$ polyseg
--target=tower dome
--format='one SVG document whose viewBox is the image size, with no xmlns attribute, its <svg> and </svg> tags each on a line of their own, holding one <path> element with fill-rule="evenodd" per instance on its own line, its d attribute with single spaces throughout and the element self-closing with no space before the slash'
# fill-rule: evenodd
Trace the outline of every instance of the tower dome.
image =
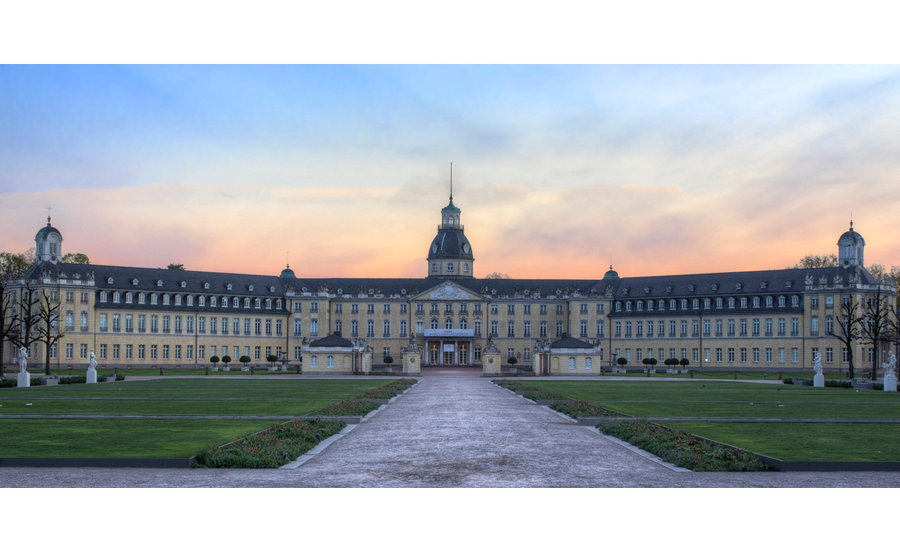
<svg viewBox="0 0 900 550">
<path fill-rule="evenodd" d="M 48 261 L 56 264 L 61 259 L 62 255 L 61 244 L 63 240 L 60 232 L 51 225 L 51 219 L 49 215 L 47 221 L 47 225 L 39 230 L 35 237 L 36 260 L 38 263 Z"/>
<path fill-rule="evenodd" d="M 290 268 L 289 264 L 287 264 L 286 268 L 282 271 L 279 277 L 282 278 L 296 278 L 294 272 Z"/>
<path fill-rule="evenodd" d="M 613 266 L 611 265 L 610 264 L 610 269 L 606 272 L 603 278 L 603 280 L 619 280 L 620 278 L 617 272 L 613 270 Z"/>
<path fill-rule="evenodd" d="M 865 241 L 861 235 L 854 231 L 852 219 L 849 230 L 842 234 L 837 243 L 839 248 L 839 259 L 841 267 L 846 267 L 855 266 L 864 267 L 864 251 Z"/>
<path fill-rule="evenodd" d="M 441 210 L 441 223 L 438 227 L 438 233 L 431 243 L 427 258 L 427 276 L 442 278 L 474 278 L 474 255 L 470 244 L 464 233 L 464 227 L 460 222 L 461 210 L 453 204 L 452 187 L 452 170 L 450 198 L 448 205 Z"/>
</svg>

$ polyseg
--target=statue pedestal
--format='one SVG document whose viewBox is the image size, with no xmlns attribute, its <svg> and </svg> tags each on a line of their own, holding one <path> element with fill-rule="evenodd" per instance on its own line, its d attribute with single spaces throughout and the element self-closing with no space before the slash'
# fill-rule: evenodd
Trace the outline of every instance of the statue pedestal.
<svg viewBox="0 0 900 550">
<path fill-rule="evenodd" d="M 824 374 L 816 374 L 813 379 L 813 386 L 816 387 L 825 387 L 824 381 L 825 382 Z"/>
<path fill-rule="evenodd" d="M 892 374 L 888 374 L 884 376 L 884 391 L 890 391 L 897 392 L 897 377 Z"/>
<path fill-rule="evenodd" d="M 91 384 L 97 383 L 97 372 L 95 368 L 89 367 L 86 374 L 86 383 Z"/>
<path fill-rule="evenodd" d="M 30 387 L 31 379 L 31 374 L 27 371 L 19 371 L 17 378 L 17 387 Z"/>
</svg>

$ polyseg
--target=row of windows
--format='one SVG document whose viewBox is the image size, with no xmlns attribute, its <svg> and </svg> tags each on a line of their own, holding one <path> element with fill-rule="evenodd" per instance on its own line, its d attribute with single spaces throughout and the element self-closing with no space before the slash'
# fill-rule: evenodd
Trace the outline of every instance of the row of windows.
<svg viewBox="0 0 900 550">
<path fill-rule="evenodd" d="M 444 303 L 444 313 L 452 313 L 456 310 L 462 314 L 469 313 L 469 303 Z M 523 314 L 528 315 L 532 314 L 532 304 L 521 304 Z M 440 312 L 439 303 L 430 303 L 430 311 L 433 315 Z M 517 304 L 507 304 L 507 313 L 511 315 L 516 314 Z M 297 301 L 294 305 L 294 312 L 300 314 L 303 310 L 303 302 Z M 367 314 L 375 314 L 376 304 L 365 304 Z M 548 304 L 539 304 L 539 313 L 543 315 L 548 314 Z M 416 303 L 416 313 L 423 314 L 425 310 L 425 303 Z M 476 314 L 482 314 L 482 303 L 475 303 L 472 310 Z M 350 314 L 359 314 L 359 304 L 350 304 Z M 334 304 L 334 314 L 343 314 L 343 304 Z M 391 313 L 391 304 L 381 304 L 381 313 Z M 596 304 L 596 314 L 605 314 L 605 304 Z M 310 312 L 314 313 L 318 312 L 318 302 L 309 302 Z M 399 304 L 399 311 L 402 315 L 408 312 L 408 303 Z M 557 303 L 555 310 L 557 314 L 565 314 L 565 306 Z M 500 305 L 491 303 L 490 310 L 491 314 L 498 314 Z M 580 304 L 580 313 L 588 314 L 588 304 Z"/>
<path fill-rule="evenodd" d="M 101 360 L 111 359 L 116 360 L 124 359 L 129 360 L 194 360 L 194 345 L 166 345 L 100 344 L 97 357 Z M 254 346 L 252 358 L 256 360 L 264 360 L 272 354 L 272 346 L 264 347 Z M 214 345 L 209 347 L 209 357 L 217 356 L 218 351 L 227 356 L 230 350 L 228 346 L 218 347 Z M 65 344 L 65 359 L 74 359 L 75 344 Z M 197 360 L 207 360 L 206 345 L 199 345 L 197 349 Z M 88 344 L 79 344 L 79 359 L 88 359 Z M 51 359 L 57 359 L 57 346 L 53 345 L 50 351 Z M 241 350 L 239 346 L 233 346 L 233 357 L 238 358 Z M 243 355 L 251 356 L 251 346 L 243 346 Z M 282 349 L 279 345 L 274 353 L 278 358 L 282 359 Z M 299 360 L 299 351 L 295 359 Z M 31 356 L 36 358 L 36 353 Z"/>
<path fill-rule="evenodd" d="M 244 318 L 242 323 L 240 318 L 221 317 L 221 325 L 218 317 L 209 317 L 208 322 L 206 316 L 197 316 L 196 321 L 196 330 L 198 334 L 230 334 L 239 335 L 243 326 L 243 335 L 272 336 L 274 327 L 274 335 L 280 336 L 284 334 L 283 320 L 261 319 Z M 171 316 L 151 314 L 149 318 L 149 332 L 154 333 L 160 332 L 160 316 L 162 321 L 161 325 L 162 333 L 195 333 L 195 319 L 192 315 L 184 318 L 180 315 Z M 102 312 L 99 316 L 100 332 L 108 332 L 111 327 L 112 332 L 122 332 L 122 314 L 112 313 L 112 326 L 109 325 L 109 314 Z M 124 314 L 124 332 L 135 332 L 135 314 Z M 137 314 L 137 332 L 148 332 L 147 315 Z"/>
<path fill-rule="evenodd" d="M 797 316 L 790 319 L 790 330 L 788 334 L 788 320 L 784 318 L 747 319 L 707 320 L 702 321 L 702 337 L 768 336 L 792 336 L 796 337 L 800 335 L 800 320 Z M 701 320 L 659 321 L 647 321 L 645 330 L 645 323 L 641 321 L 614 321 L 614 337 L 642 337 L 653 338 L 656 326 L 656 337 L 701 337 Z M 818 331 L 818 322 L 815 318 L 814 329 Z"/>
<path fill-rule="evenodd" d="M 75 291 L 65 291 L 65 299 L 66 303 L 73 304 L 75 303 Z M 59 292 L 55 290 L 50 290 L 48 296 L 49 300 L 53 302 L 59 302 Z M 80 292 L 80 303 L 85 304 L 89 303 L 89 292 Z"/>
<path fill-rule="evenodd" d="M 701 299 L 695 298 L 690 300 L 686 299 L 653 300 L 615 301 L 615 312 L 652 311 L 656 303 L 658 311 L 666 311 L 668 306 L 668 311 L 680 310 L 685 311 L 689 309 L 689 302 L 691 310 L 700 310 Z M 749 300 L 745 297 L 736 298 L 732 297 L 724 298 L 715 298 L 715 302 L 711 298 L 702 299 L 703 309 L 712 309 L 714 303 L 716 309 L 723 309 L 727 303 L 727 309 L 734 309 L 738 303 L 740 308 L 744 309 L 748 308 L 748 304 L 752 303 L 753 308 L 761 308 L 761 297 L 756 296 Z M 775 301 L 774 296 L 765 296 L 765 307 L 769 308 L 774 307 Z M 800 295 L 793 295 L 791 299 L 791 307 L 800 307 Z M 777 296 L 778 307 L 786 307 L 786 296 Z"/>
<path fill-rule="evenodd" d="M 251 308 L 251 298 L 246 297 L 242 299 L 237 297 L 233 298 L 201 295 L 196 297 L 198 307 L 217 307 L 228 308 L 230 303 L 232 308 L 240 308 L 242 303 L 245 309 Z M 166 294 L 159 295 L 152 292 L 149 296 L 149 305 L 169 305 L 193 307 L 195 296 L 177 294 L 173 296 Z M 124 292 L 124 304 L 131 304 L 136 303 L 140 305 L 147 304 L 147 296 L 143 293 L 137 293 L 137 299 L 135 303 L 133 292 Z M 272 309 L 273 301 L 270 297 L 263 300 L 255 297 L 252 301 L 252 308 L 261 309 L 264 304 L 265 309 Z M 111 303 L 122 303 L 122 294 L 115 290 L 111 295 Z M 101 291 L 99 299 L 100 303 L 106 303 L 110 297 L 108 291 Z M 274 299 L 275 309 L 282 309 L 282 299 Z"/>
<path fill-rule="evenodd" d="M 714 359 L 716 363 L 728 362 L 734 364 L 739 356 L 739 362 L 744 363 L 750 362 L 759 363 L 764 356 L 766 363 L 773 363 L 777 352 L 777 363 L 787 363 L 787 353 L 790 352 L 790 363 L 799 363 L 800 357 L 800 349 L 795 347 L 790 349 L 784 348 L 703 348 L 703 362 L 710 362 Z M 641 348 L 635 348 L 634 361 L 641 362 L 645 359 L 654 358 L 654 348 L 646 348 L 646 352 Z M 825 363 L 830 364 L 834 362 L 834 351 L 833 347 L 826 347 L 824 358 Z M 697 364 L 700 360 L 700 348 L 692 348 L 692 361 Z M 847 348 L 841 348 L 841 363 L 847 363 L 849 355 Z M 661 360 L 666 357 L 666 348 L 658 348 L 656 358 Z M 632 359 L 632 348 L 626 348 L 624 357 L 629 363 Z M 680 359 L 688 359 L 688 348 L 680 348 Z M 870 364 L 874 359 L 874 348 L 868 348 L 868 360 Z M 676 348 L 669 348 L 669 358 L 676 358 Z M 818 348 L 811 348 L 811 353 L 813 357 L 819 352 Z M 620 357 L 620 350 L 616 348 L 614 357 Z"/>
</svg>

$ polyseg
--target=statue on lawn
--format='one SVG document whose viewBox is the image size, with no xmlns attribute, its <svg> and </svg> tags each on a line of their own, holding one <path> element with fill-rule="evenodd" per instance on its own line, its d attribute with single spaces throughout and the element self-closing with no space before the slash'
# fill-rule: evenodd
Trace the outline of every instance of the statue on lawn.
<svg viewBox="0 0 900 550">
<path fill-rule="evenodd" d="M 897 360 L 895 355 L 893 351 L 889 351 L 888 356 L 888 362 L 882 365 L 885 371 L 885 376 L 896 376 L 895 372 L 895 368 L 897 364 Z"/>
<path fill-rule="evenodd" d="M 813 368 L 816 374 L 823 374 L 823 368 L 821 362 L 821 356 L 818 352 L 814 354 L 814 364 Z"/>
<path fill-rule="evenodd" d="M 19 358 L 18 362 L 20 367 L 20 372 L 26 372 L 28 353 L 26 346 L 21 346 L 19 352 Z"/>
</svg>

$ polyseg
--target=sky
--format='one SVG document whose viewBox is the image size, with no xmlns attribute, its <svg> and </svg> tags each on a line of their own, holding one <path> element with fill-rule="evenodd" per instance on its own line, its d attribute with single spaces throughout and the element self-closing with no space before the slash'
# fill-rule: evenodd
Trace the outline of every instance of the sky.
<svg viewBox="0 0 900 550">
<path fill-rule="evenodd" d="M 611 263 L 622 277 L 784 268 L 807 254 L 831 254 L 850 221 L 867 242 L 866 263 L 900 264 L 900 232 L 895 230 L 900 162 L 900 65 L 526 65 L 0 65 L 0 251 L 20 252 L 32 247 L 51 207 L 52 223 L 64 236 L 63 252 L 84 252 L 94 264 L 162 267 L 174 262 L 199 271 L 276 274 L 289 263 L 299 277 L 420 277 L 426 274 L 425 257 L 448 199 L 452 161 L 454 198 L 474 252 L 476 277 L 499 271 L 515 278 L 601 278 Z"/>
</svg>

